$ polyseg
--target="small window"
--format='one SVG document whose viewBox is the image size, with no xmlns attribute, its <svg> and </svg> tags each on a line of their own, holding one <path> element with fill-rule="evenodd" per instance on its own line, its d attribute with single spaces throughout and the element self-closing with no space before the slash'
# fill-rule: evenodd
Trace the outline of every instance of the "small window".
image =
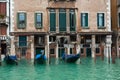
<svg viewBox="0 0 120 80">
<path fill-rule="evenodd" d="M 43 17 L 42 13 L 35 13 L 35 27 L 38 28 L 42 28 L 42 21 L 43 23 L 42 19 Z"/>
<path fill-rule="evenodd" d="M 76 19 L 75 10 L 74 9 L 70 9 L 69 16 L 70 20 L 69 18 L 70 26 L 70 31 L 75 31 L 76 25 Z"/>
<path fill-rule="evenodd" d="M 96 52 L 97 54 L 100 53 L 100 48 L 96 48 Z"/>
<path fill-rule="evenodd" d="M 88 28 L 88 13 L 81 13 L 81 26 L 84 28 Z"/>
<path fill-rule="evenodd" d="M 54 36 L 50 36 L 49 39 L 50 42 L 55 42 L 56 41 L 56 37 Z"/>
<path fill-rule="evenodd" d="M 81 48 L 81 54 L 85 53 L 84 52 L 84 48 Z"/>
<path fill-rule="evenodd" d="M 56 51 L 54 49 L 50 49 L 50 54 L 56 54 L 54 52 Z"/>
<path fill-rule="evenodd" d="M 70 41 L 75 42 L 76 40 L 76 35 L 72 35 L 71 37 L 70 35 Z"/>
<path fill-rule="evenodd" d="M 19 46 L 24 47 L 22 46 L 27 46 L 27 37 L 25 36 L 19 36 Z"/>
<path fill-rule="evenodd" d="M 104 28 L 104 23 L 105 25 L 104 20 L 105 22 L 104 17 L 104 13 L 98 13 L 97 16 L 97 24 L 98 28 Z"/>
<path fill-rule="evenodd" d="M 17 13 L 17 24 L 18 28 L 25 28 L 26 26 L 26 13 L 20 12 L 22 13 Z"/>
</svg>

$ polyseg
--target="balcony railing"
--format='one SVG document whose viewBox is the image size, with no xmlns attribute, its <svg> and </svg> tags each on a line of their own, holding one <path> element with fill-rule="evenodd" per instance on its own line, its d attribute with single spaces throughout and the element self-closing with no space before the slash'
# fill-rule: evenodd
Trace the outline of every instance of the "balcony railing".
<svg viewBox="0 0 120 80">
<path fill-rule="evenodd" d="M 10 19 L 6 16 L 2 16 L 2 18 L 0 15 L 0 24 L 7 24 L 9 20 Z"/>
</svg>

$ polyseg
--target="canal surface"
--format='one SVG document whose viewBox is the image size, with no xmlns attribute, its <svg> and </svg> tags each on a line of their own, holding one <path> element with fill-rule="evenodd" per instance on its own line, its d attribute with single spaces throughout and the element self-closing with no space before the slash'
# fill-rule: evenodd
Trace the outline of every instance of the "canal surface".
<svg viewBox="0 0 120 80">
<path fill-rule="evenodd" d="M 120 80 L 120 59 L 117 59 L 115 64 L 109 64 L 107 60 L 101 61 L 101 60 L 99 57 L 96 61 L 96 64 L 92 58 L 82 58 L 81 60 L 81 64 L 71 64 L 65 63 L 61 61 L 55 61 L 53 60 L 52 59 L 51 64 L 39 65 L 33 65 L 32 61 L 21 60 L 17 66 L 15 65 L 8 65 L 4 64 L 1 66 L 0 67 L 0 80 Z"/>
</svg>

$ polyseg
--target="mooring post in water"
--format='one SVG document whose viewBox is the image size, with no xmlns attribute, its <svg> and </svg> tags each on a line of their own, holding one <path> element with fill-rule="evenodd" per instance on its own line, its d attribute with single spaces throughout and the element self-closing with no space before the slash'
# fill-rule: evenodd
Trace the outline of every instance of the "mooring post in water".
<svg viewBox="0 0 120 80">
<path fill-rule="evenodd" d="M 109 52 L 110 48 L 108 45 L 108 63 L 110 63 L 110 50 Z"/>
<path fill-rule="evenodd" d="M 115 47 L 112 47 L 112 51 L 111 55 L 112 59 L 112 63 L 115 64 Z"/>
<path fill-rule="evenodd" d="M 2 65 L 1 56 L 1 47 L 0 50 L 0 67 Z"/>
<path fill-rule="evenodd" d="M 2 65 L 1 58 L 1 38 L 0 41 L 0 67 Z"/>
</svg>

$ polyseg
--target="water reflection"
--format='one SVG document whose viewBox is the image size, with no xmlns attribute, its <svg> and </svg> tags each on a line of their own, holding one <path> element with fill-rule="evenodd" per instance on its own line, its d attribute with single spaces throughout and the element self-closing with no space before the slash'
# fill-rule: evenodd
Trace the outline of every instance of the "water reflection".
<svg viewBox="0 0 120 80">
<path fill-rule="evenodd" d="M 35 65 L 33 64 L 33 60 L 20 60 L 18 65 L 9 65 L 3 64 L 0 68 L 0 80 L 22 80 L 20 79 L 25 80 L 119 80 L 120 78 L 120 59 L 116 59 L 116 64 L 109 64 L 106 58 L 103 62 L 101 59 L 102 58 L 97 58 L 95 63 L 93 58 L 81 58 L 81 62 L 80 64 L 72 63 L 73 64 L 65 63 L 65 62 L 58 59 L 53 59 L 55 58 L 51 59 L 49 64 L 47 63 L 48 64 L 39 65 Z"/>
</svg>

